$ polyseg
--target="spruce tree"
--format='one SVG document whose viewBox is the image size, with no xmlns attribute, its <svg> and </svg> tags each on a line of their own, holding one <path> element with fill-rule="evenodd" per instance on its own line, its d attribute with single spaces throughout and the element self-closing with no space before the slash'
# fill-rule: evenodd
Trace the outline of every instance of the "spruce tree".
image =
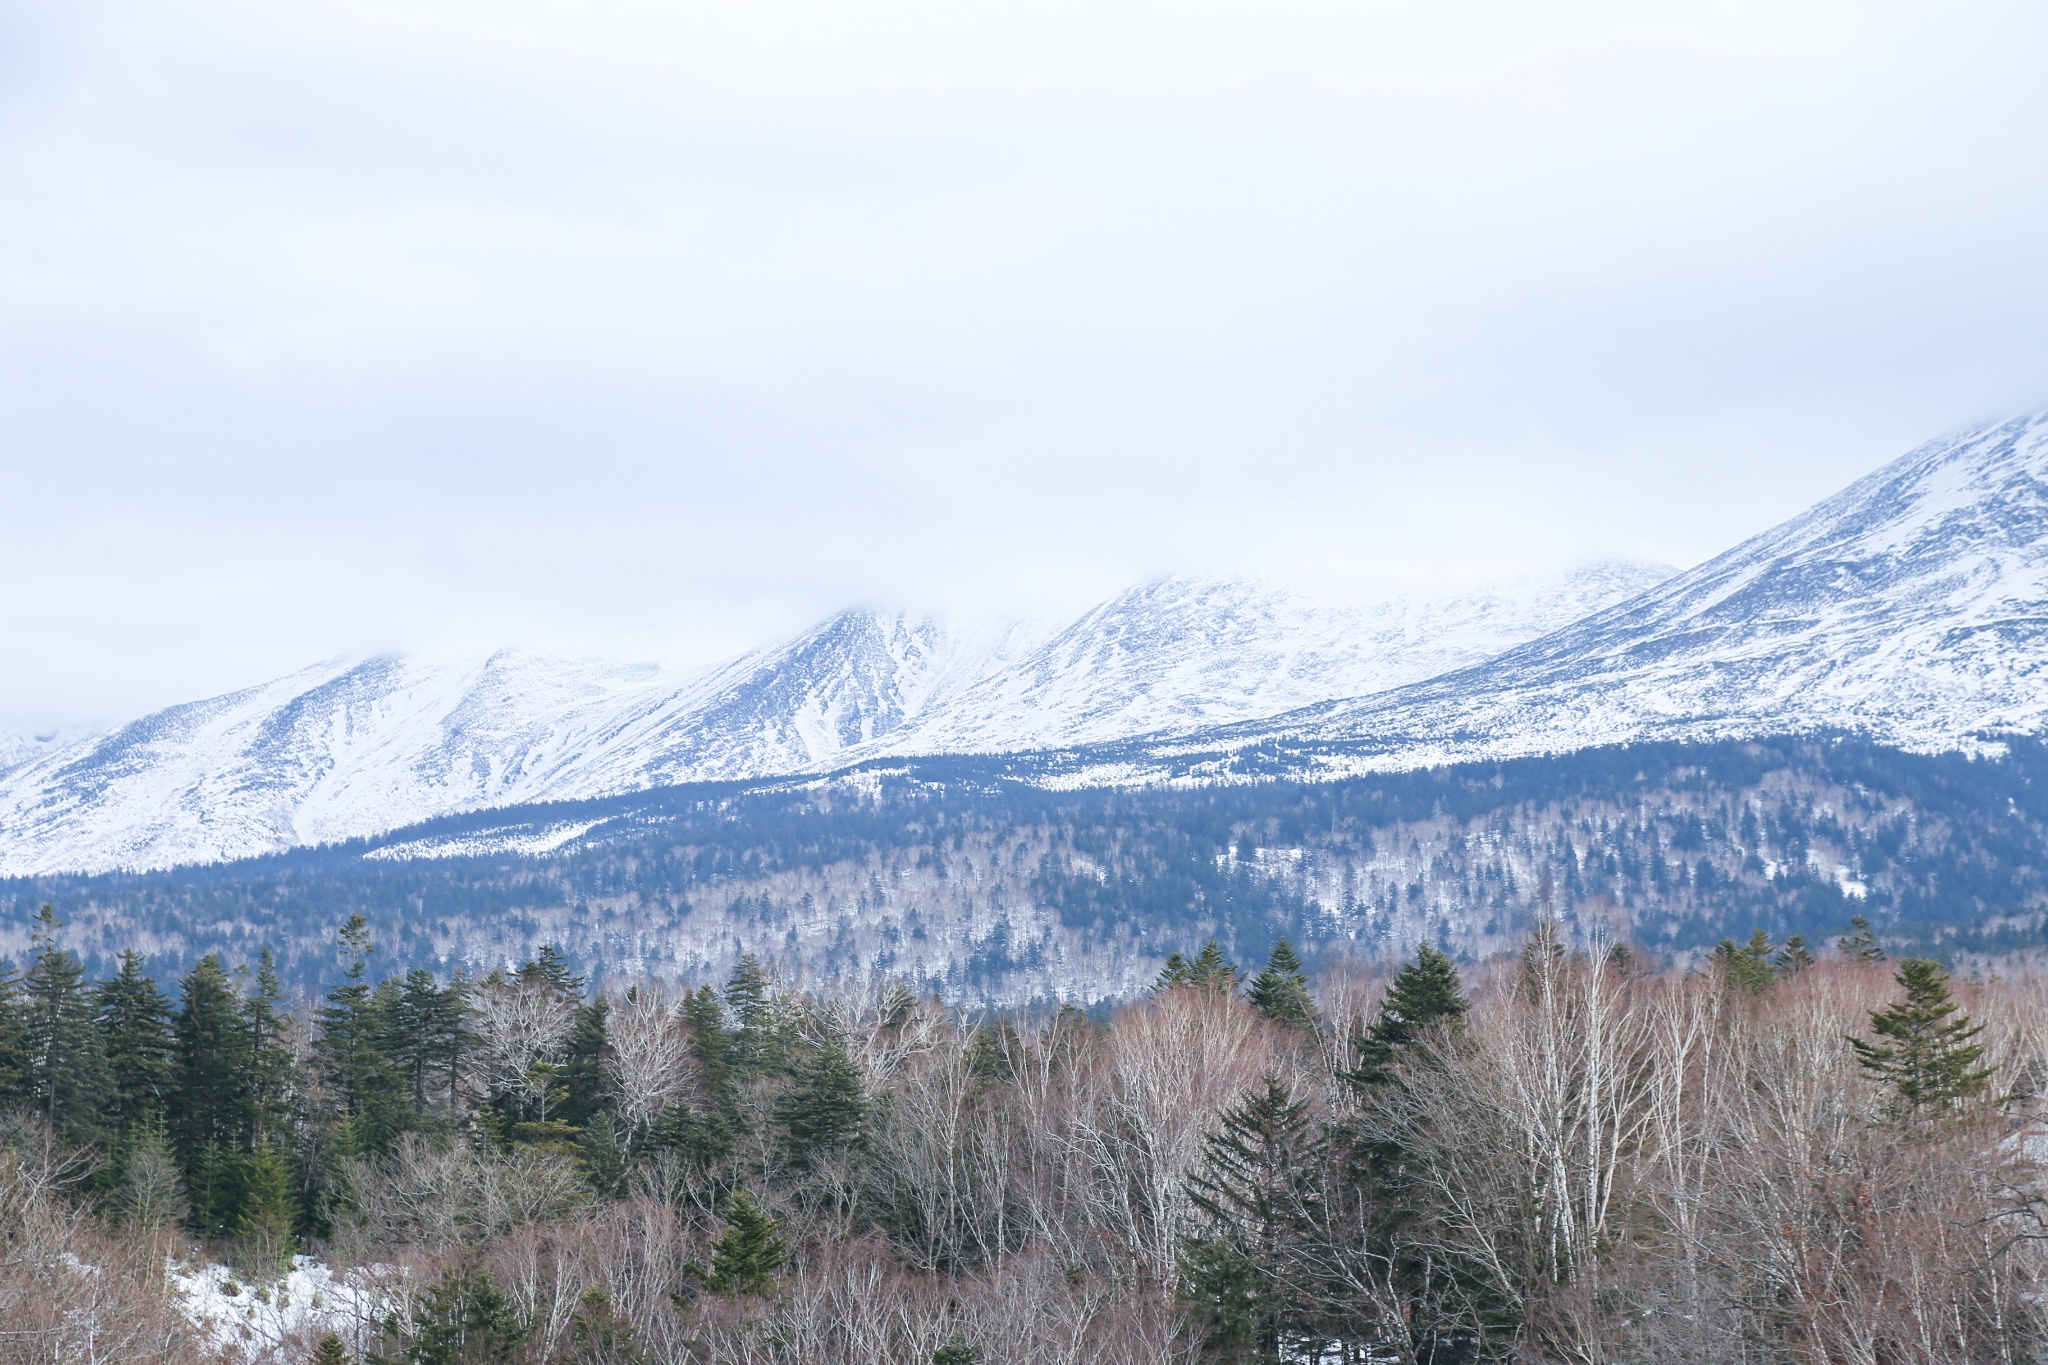
<svg viewBox="0 0 2048 1365">
<path fill-rule="evenodd" d="M 16 1098 L 19 1094 L 26 1063 L 19 974 L 11 961 L 0 960 L 0 1100 Z"/>
<path fill-rule="evenodd" d="M 1187 1195 L 1207 1226 L 1187 1244 L 1186 1294 L 1202 1310 L 1210 1334 L 1219 1344 L 1234 1342 L 1269 1357 L 1278 1352 L 1282 1327 L 1306 1314 L 1294 1291 L 1291 1258 L 1311 1233 L 1319 1195 L 1314 1177 L 1322 1162 L 1322 1139 L 1310 1120 L 1308 1101 L 1296 1099 L 1277 1075 L 1267 1075 L 1262 1088 L 1249 1092 L 1223 1115 L 1219 1129 L 1206 1138 L 1202 1163 L 1187 1179 Z"/>
<path fill-rule="evenodd" d="M 99 1137 L 103 1104 L 107 1096 L 107 1073 L 98 1027 L 95 995 L 75 954 L 56 945 L 56 933 L 63 925 L 50 905 L 44 905 L 36 918 L 31 964 L 22 982 L 22 1051 L 24 1062 L 21 1089 L 34 1108 L 61 1133 L 73 1141 L 89 1141 Z"/>
<path fill-rule="evenodd" d="M 311 1365 L 350 1365 L 350 1356 L 345 1343 L 337 1334 L 329 1333 L 321 1338 L 315 1347 Z"/>
<path fill-rule="evenodd" d="M 773 1290 L 776 1274 L 788 1260 L 789 1248 L 773 1218 L 753 1204 L 743 1189 L 735 1192 L 725 1212 L 726 1229 L 714 1250 L 710 1273 L 700 1274 L 708 1291 L 724 1295 L 761 1295 Z"/>
<path fill-rule="evenodd" d="M 640 1348 L 636 1334 L 630 1322 L 617 1312 L 610 1292 L 603 1285 L 592 1285 L 584 1292 L 570 1321 L 567 1354 L 559 1358 L 567 1365 L 643 1365 L 647 1358 Z"/>
<path fill-rule="evenodd" d="M 561 1074 L 566 1095 L 556 1117 L 579 1130 L 587 1129 L 605 1116 L 610 1107 L 605 1076 L 605 1060 L 609 1052 L 608 1034 L 609 1002 L 601 993 L 579 1010 L 576 1023 L 565 1047 Z"/>
<path fill-rule="evenodd" d="M 1211 938 L 1188 969 L 1187 984 L 1226 993 L 1235 989 L 1242 976 L 1235 965 L 1229 961 L 1216 939 Z"/>
<path fill-rule="evenodd" d="M 379 1006 L 380 1048 L 392 1066 L 411 1114 L 411 1126 L 418 1127 L 435 1105 L 445 1103 L 452 1116 L 458 1082 L 456 1075 L 464 1042 L 465 1004 L 459 982 L 442 988 L 430 971 L 415 967 L 394 989 L 388 1004 Z"/>
<path fill-rule="evenodd" d="M 784 1131 L 792 1158 L 802 1164 L 859 1142 L 868 1107 L 860 1072 L 837 1039 L 829 1039 L 813 1051 L 775 1106 L 775 1118 Z"/>
<path fill-rule="evenodd" d="M 1154 984 L 1153 991 L 1163 991 L 1191 984 L 1193 966 L 1179 950 L 1170 953 Z"/>
<path fill-rule="evenodd" d="M 293 1233 L 294 1205 L 287 1166 L 282 1154 L 267 1144 L 241 1158 L 239 1211 L 235 1229 L 241 1259 L 255 1274 L 270 1275 L 287 1268 L 296 1249 Z"/>
<path fill-rule="evenodd" d="M 1886 955 L 1879 944 L 1867 919 L 1860 915 L 1851 917 L 1849 931 L 1837 940 L 1836 947 L 1844 956 L 1854 961 L 1871 962 L 1884 961 Z"/>
<path fill-rule="evenodd" d="M 365 916 L 353 914 L 339 930 L 337 944 L 343 967 L 342 983 L 330 991 L 316 1016 L 320 1029 L 317 1051 L 321 1072 L 336 1098 L 341 1118 L 350 1124 L 357 1146 L 369 1151 L 378 1150 L 398 1128 L 393 1110 L 398 1088 L 397 1073 L 380 1047 L 386 1029 L 380 1016 L 378 995 L 367 979 L 369 957 L 376 951 Z"/>
<path fill-rule="evenodd" d="M 203 957 L 181 981 L 181 1006 L 173 1022 L 175 1050 L 174 1101 L 169 1107 L 169 1135 L 183 1175 L 195 1232 L 206 1237 L 231 1233 L 240 1215 L 238 1170 L 240 1154 L 249 1147 L 256 1125 L 254 1095 L 247 1067 L 248 1050 L 241 1003 L 218 954 Z"/>
<path fill-rule="evenodd" d="M 1986 1048 L 1975 1040 L 1984 1028 L 1955 1013 L 1960 1007 L 1951 999 L 1947 975 L 1936 961 L 1909 957 L 1899 962 L 1895 978 L 1906 991 L 1906 999 L 1871 1015 L 1871 1028 L 1882 1042 L 1850 1038 L 1859 1062 L 1871 1075 L 1890 1086 L 1908 1117 L 1952 1110 L 1982 1093 L 1994 1071 L 1977 1066 Z"/>
<path fill-rule="evenodd" d="M 1761 993 L 1774 983 L 1776 975 L 1771 962 L 1773 949 L 1764 930 L 1756 929 L 1747 945 L 1739 945 L 1732 939 L 1724 939 L 1716 946 L 1714 958 L 1728 987 L 1754 995 Z"/>
<path fill-rule="evenodd" d="M 1319 1017 L 1302 963 L 1283 936 L 1276 943 L 1265 966 L 1247 989 L 1246 999 L 1262 1014 L 1289 1028 L 1304 1032 L 1314 1032 Z"/>
<path fill-rule="evenodd" d="M 145 970 L 144 956 L 131 949 L 120 953 L 118 974 L 100 984 L 97 994 L 99 1028 L 108 1071 L 105 1117 L 116 1142 L 124 1144 L 163 1120 L 173 1077 L 173 1041 L 171 1035 L 171 1002 Z"/>
<path fill-rule="evenodd" d="M 566 958 L 556 945 L 543 945 L 534 957 L 520 967 L 518 975 L 524 981 L 541 981 L 567 996 L 580 999 L 586 985 L 586 979 L 572 971 Z"/>
<path fill-rule="evenodd" d="M 1802 935 L 1790 935 L 1773 960 L 1773 964 L 1779 976 L 1795 976 L 1814 964 L 1817 959 L 1811 950 L 1807 948 Z"/>
<path fill-rule="evenodd" d="M 407 1365 L 503 1365 L 515 1359 L 528 1334 L 518 1320 L 514 1306 L 478 1260 L 470 1259 L 445 1271 L 437 1284 L 429 1287 L 417 1306 L 410 1332 L 401 1338 L 398 1360 Z M 386 1330 L 396 1334 L 395 1321 Z"/>
<path fill-rule="evenodd" d="M 732 1020 L 731 1047 L 732 1069 L 741 1076 L 755 1076 L 774 1070 L 781 1062 L 780 1041 L 776 1035 L 773 1001 L 767 975 L 756 957 L 747 953 L 741 957 L 724 989 L 725 1004 Z"/>
<path fill-rule="evenodd" d="M 1399 1050 L 1413 1043 L 1428 1027 L 1458 1023 L 1469 1009 L 1469 1001 L 1461 994 L 1461 984 L 1455 963 L 1448 955 L 1425 943 L 1418 948 L 1416 961 L 1403 967 L 1390 986 L 1376 1021 L 1355 1041 L 1360 1063 L 1345 1078 L 1356 1086 L 1372 1086 L 1388 1081 Z"/>
</svg>

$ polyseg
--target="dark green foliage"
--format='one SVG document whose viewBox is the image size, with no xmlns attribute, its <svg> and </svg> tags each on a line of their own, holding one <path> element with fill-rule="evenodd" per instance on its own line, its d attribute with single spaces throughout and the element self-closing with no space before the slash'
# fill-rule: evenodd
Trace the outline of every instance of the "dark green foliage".
<svg viewBox="0 0 2048 1365">
<path fill-rule="evenodd" d="M 181 983 L 181 1004 L 174 1021 L 176 1101 L 168 1123 L 170 1140 L 182 1171 L 194 1229 L 203 1236 L 225 1236 L 233 1231 L 240 1217 L 240 1156 L 251 1148 L 258 1126 L 256 1095 L 250 1071 L 250 1050 L 241 1002 L 218 956 L 202 958 Z"/>
<path fill-rule="evenodd" d="M 1345 1077 L 1356 1086 L 1380 1085 L 1391 1079 L 1390 1069 L 1400 1051 L 1432 1026 L 1456 1024 L 1469 1009 L 1469 1001 L 1463 996 L 1455 961 L 1439 950 L 1426 944 L 1419 946 L 1416 961 L 1403 967 L 1391 984 L 1376 1020 L 1356 1042 L 1359 1064 Z"/>
<path fill-rule="evenodd" d="M 393 1340 L 396 1353 L 378 1358 L 394 1365 L 495 1365 L 513 1361 L 528 1333 L 518 1321 L 511 1303 L 480 1262 L 470 1260 L 446 1270 L 438 1283 L 426 1289 L 415 1309 L 410 1332 L 401 1332 L 395 1320 L 386 1326 L 386 1335 Z"/>
<path fill-rule="evenodd" d="M 1973 1027 L 1950 996 L 1947 976 L 1939 964 L 1925 958 L 1907 958 L 1899 962 L 1895 978 L 1907 993 L 1903 1001 L 1871 1014 L 1871 1029 L 1883 1042 L 1849 1039 L 1861 1064 L 1871 1075 L 1890 1086 L 1908 1117 L 1954 1111 L 1965 1101 L 1982 1094 L 1993 1072 L 1976 1066 L 1986 1049 L 1974 1040 L 1983 1030 L 1982 1024 Z"/>
<path fill-rule="evenodd" d="M 162 1123 L 171 1095 L 173 1071 L 173 1042 L 171 1034 L 171 1002 L 153 979 L 144 973 L 144 956 L 130 949 L 120 954 L 118 975 L 100 984 L 97 993 L 102 1050 L 106 1061 L 108 1087 L 103 1115 L 116 1143 L 123 1143 L 141 1132 Z"/>
<path fill-rule="evenodd" d="M 1795 934 L 1789 937 L 1773 959 L 1773 964 L 1779 976 L 1795 976 L 1813 965 L 1817 959 L 1811 950 L 1807 948 L 1803 936 Z"/>
<path fill-rule="evenodd" d="M 437 1105 L 452 1117 L 460 1081 L 460 1063 L 466 1042 L 465 1027 L 466 1005 L 462 981 L 441 987 L 432 973 L 418 967 L 408 972 L 393 997 L 379 1007 L 379 1046 L 397 1076 L 414 1127 L 421 1126 Z"/>
<path fill-rule="evenodd" d="M 350 1365 L 350 1357 L 345 1344 L 339 1336 L 330 1333 L 322 1338 L 316 1345 L 311 1361 L 311 1365 Z"/>
<path fill-rule="evenodd" d="M 1871 962 L 1884 960 L 1886 955 L 1866 918 L 1860 915 L 1849 918 L 1849 931 L 1837 940 L 1837 948 L 1845 956 L 1854 960 Z"/>
<path fill-rule="evenodd" d="M 565 1049 L 561 1073 L 565 1096 L 554 1117 L 580 1130 L 589 1126 L 598 1116 L 605 1103 L 605 1059 L 608 1053 L 607 1024 L 610 1005 L 601 995 L 579 1009 L 577 1021 Z"/>
<path fill-rule="evenodd" d="M 332 989 L 316 1015 L 320 1030 L 318 1054 L 322 1075 L 338 1100 L 340 1116 L 350 1124 L 356 1145 L 366 1152 L 380 1151 L 403 1125 L 399 1109 L 402 1078 L 381 1046 L 389 1030 L 384 1013 L 403 1007 L 403 988 L 391 982 L 383 993 L 374 988 L 367 977 L 369 959 L 376 950 L 364 915 L 352 915 L 338 933 L 338 948 L 343 966 L 341 984 Z"/>
<path fill-rule="evenodd" d="M 535 957 L 520 966 L 518 975 L 523 980 L 544 982 L 567 996 L 580 998 L 586 984 L 584 977 L 573 973 L 566 958 L 557 945 L 541 945 Z"/>
<path fill-rule="evenodd" d="M 1723 939 L 1715 950 L 1715 962 L 1729 988 L 1751 994 L 1760 994 L 1776 981 L 1776 973 L 1772 961 L 1773 948 L 1764 930 L 1758 928 L 1746 945 L 1739 945 L 1732 939 Z"/>
<path fill-rule="evenodd" d="M 1246 998 L 1261 1013 L 1287 1027 L 1305 1032 L 1314 1032 L 1319 1015 L 1300 959 L 1284 937 L 1277 941 L 1265 966 L 1247 989 Z"/>
<path fill-rule="evenodd" d="M 559 1357 L 566 1365 L 641 1365 L 647 1359 L 640 1349 L 636 1334 L 630 1324 L 616 1312 L 611 1293 L 601 1285 L 593 1285 L 585 1291 L 570 1322 L 567 1353 Z"/>
<path fill-rule="evenodd" d="M 828 1039 L 813 1049 L 775 1106 L 775 1117 L 784 1132 L 791 1157 L 801 1164 L 859 1142 L 868 1107 L 860 1072 L 837 1039 Z"/>
<path fill-rule="evenodd" d="M 954 1341 L 938 1347 L 933 1353 L 931 1365 L 978 1365 L 979 1355 L 972 1346 L 964 1342 Z"/>
<path fill-rule="evenodd" d="M 275 1148 L 265 1145 L 242 1157 L 239 1199 L 240 1208 L 234 1233 L 243 1264 L 257 1274 L 269 1275 L 287 1268 L 296 1249 L 294 1234 L 295 1206 L 288 1169 L 284 1158 Z"/>
<path fill-rule="evenodd" d="M 1202 1163 L 1187 1181 L 1188 1195 L 1206 1226 L 1186 1247 L 1185 1293 L 1202 1318 L 1209 1341 L 1229 1354 L 1249 1349 L 1271 1356 L 1284 1326 L 1300 1330 L 1305 1310 L 1297 1301 L 1291 1270 L 1297 1247 L 1311 1237 L 1320 1193 L 1315 1179 L 1322 1161 L 1322 1140 L 1310 1120 L 1307 1100 L 1296 1100 L 1278 1076 L 1272 1076 L 1223 1115 L 1219 1130 L 1206 1139 Z"/>
<path fill-rule="evenodd" d="M 725 1005 L 732 1021 L 730 1065 L 742 1077 L 762 1075 L 778 1068 L 783 1060 L 783 1049 L 773 1005 L 771 988 L 764 969 L 752 954 L 742 955 L 724 989 Z"/>
<path fill-rule="evenodd" d="M 787 1262 L 790 1251 L 774 1219 L 754 1205 L 743 1190 L 734 1194 L 724 1214 L 727 1229 L 714 1249 L 710 1273 L 701 1275 L 707 1290 L 720 1295 L 763 1295 L 773 1290 L 777 1273 Z"/>
<path fill-rule="evenodd" d="M 17 1098 L 26 1063 L 20 1003 L 20 979 L 11 962 L 0 961 L 0 1099 Z"/>
<path fill-rule="evenodd" d="M 1171 954 L 1156 984 L 1156 990 L 1185 986 L 1227 992 L 1235 989 L 1241 975 L 1224 953 L 1218 941 L 1211 938 L 1192 961 L 1178 952 Z"/>
<path fill-rule="evenodd" d="M 92 1141 L 101 1135 L 102 1111 L 108 1088 L 106 1066 L 97 1021 L 96 998 L 77 955 L 56 946 L 56 932 L 63 924 L 47 904 L 38 915 L 30 965 L 21 984 L 20 1092 L 45 1119 L 74 1142 Z"/>
</svg>

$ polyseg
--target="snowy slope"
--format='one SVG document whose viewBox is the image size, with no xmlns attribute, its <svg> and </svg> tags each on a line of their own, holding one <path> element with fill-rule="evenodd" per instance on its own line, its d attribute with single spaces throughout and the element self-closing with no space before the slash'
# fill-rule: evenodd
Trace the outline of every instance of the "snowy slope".
<svg viewBox="0 0 2048 1365">
<path fill-rule="evenodd" d="M 1320 701 L 1375 693 L 1471 664 L 1654 586 L 1675 572 L 1667 566 L 1609 560 L 1446 598 L 1394 594 L 1356 605 L 1325 602 L 1283 588 L 1241 580 L 1168 579 L 1132 589 L 1094 609 L 1014 666 L 987 679 L 880 747 L 901 754 L 968 753 L 1069 747 L 1159 731 L 1184 731 L 1288 711 Z"/>
<path fill-rule="evenodd" d="M 2048 722 L 2048 411 L 1926 444 L 1785 523 L 1633 599 L 1475 666 L 1377 697 L 1336 703 L 1206 736 L 1201 746 L 1179 746 L 1180 763 L 1203 747 L 1223 752 L 1262 742 L 1324 749 L 1317 769 L 1410 767 L 1449 760 L 1554 752 L 1635 739 L 1698 739 L 1842 729 L 1918 750 L 1954 748 L 2000 731 L 2044 732 Z"/>
<path fill-rule="evenodd" d="M 1121 595 L 1052 637 L 1024 625 L 965 632 L 931 620 L 871 611 L 841 612 L 791 640 L 697 675 L 511 653 L 455 663 L 388 657 L 327 663 L 240 693 L 175 707 L 34 758 L 0 775 L 0 874 L 149 867 L 241 857 L 370 834 L 448 813 L 536 801 L 609 795 L 664 784 L 816 772 L 875 755 L 1058 747 L 1254 717 L 1384 687 L 1475 660 L 1657 581 L 1666 569 L 1613 563 L 1446 600 L 1398 598 L 1341 609 L 1254 584 L 1170 580 Z"/>
</svg>

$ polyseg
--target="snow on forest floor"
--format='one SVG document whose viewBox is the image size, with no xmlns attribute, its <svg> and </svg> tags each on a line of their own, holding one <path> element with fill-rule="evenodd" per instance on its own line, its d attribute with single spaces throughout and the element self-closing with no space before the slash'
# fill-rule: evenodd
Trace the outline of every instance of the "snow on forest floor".
<svg viewBox="0 0 2048 1365">
<path fill-rule="evenodd" d="M 307 1256 L 295 1257 L 289 1272 L 266 1282 L 255 1281 L 221 1264 L 197 1265 L 173 1263 L 168 1270 L 171 1286 L 186 1317 L 205 1331 L 210 1348 L 225 1358 L 251 1363 L 279 1359 L 286 1349 L 297 1350 L 329 1333 L 337 1334 L 354 1351 L 360 1351 L 382 1316 L 392 1308 L 392 1295 L 385 1283 L 400 1273 L 388 1267 L 376 1266 L 352 1270 L 337 1278 L 328 1266 Z"/>
</svg>

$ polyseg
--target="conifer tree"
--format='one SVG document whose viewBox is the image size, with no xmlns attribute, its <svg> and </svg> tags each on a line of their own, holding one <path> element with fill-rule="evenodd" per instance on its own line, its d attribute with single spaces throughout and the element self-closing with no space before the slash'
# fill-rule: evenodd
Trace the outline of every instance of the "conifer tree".
<svg viewBox="0 0 2048 1365">
<path fill-rule="evenodd" d="M 587 984 L 585 978 L 573 972 L 566 958 L 556 945 L 543 945 L 534 957 L 520 967 L 518 974 L 522 980 L 543 982 L 567 996 L 580 999 Z"/>
<path fill-rule="evenodd" d="M 442 988 L 430 971 L 416 967 L 394 986 L 387 1002 L 378 1006 L 379 1046 L 395 1071 L 414 1126 L 422 1122 L 435 1102 L 445 1102 L 452 1115 L 459 1078 L 455 1077 L 464 1043 L 464 1001 L 459 982 Z"/>
<path fill-rule="evenodd" d="M 20 999 L 20 977 L 12 962 L 0 959 L 0 1099 L 18 1096 L 26 1062 Z"/>
<path fill-rule="evenodd" d="M 754 1076 L 774 1070 L 781 1060 L 779 1041 L 776 1036 L 773 1002 L 767 975 L 756 957 L 747 953 L 741 957 L 724 989 L 724 1000 L 732 1021 L 731 1044 L 732 1069 L 741 1076 Z"/>
<path fill-rule="evenodd" d="M 404 1365 L 502 1365 L 515 1359 L 528 1334 L 519 1322 L 513 1305 L 479 1261 L 471 1259 L 445 1270 L 440 1281 L 426 1290 L 416 1310 L 410 1333 L 400 1337 L 400 1354 L 394 1359 Z M 397 1336 L 397 1322 L 387 1324 L 387 1333 Z"/>
<path fill-rule="evenodd" d="M 243 993 L 242 1015 L 246 1050 L 245 1057 L 253 1123 L 250 1141 L 255 1144 L 287 1132 L 294 1116 L 290 1096 L 293 1061 L 285 1040 L 286 1021 L 279 1009 L 283 991 L 271 951 L 266 947 L 261 953 L 252 988 Z"/>
<path fill-rule="evenodd" d="M 1860 915 L 1850 917 L 1849 931 L 1837 940 L 1836 947 L 1844 956 L 1854 961 L 1873 962 L 1885 960 L 1885 954 L 1866 918 Z"/>
<path fill-rule="evenodd" d="M 560 1358 L 568 1365 L 643 1365 L 647 1358 L 641 1350 L 632 1324 L 617 1312 L 610 1292 L 603 1285 L 592 1285 L 584 1292 L 571 1319 L 567 1354 Z"/>
<path fill-rule="evenodd" d="M 242 1158 L 239 1209 L 235 1230 L 244 1261 L 259 1273 L 270 1274 L 287 1267 L 296 1248 L 293 1236 L 294 1204 L 286 1161 L 274 1147 L 265 1144 Z"/>
<path fill-rule="evenodd" d="M 721 1295 L 762 1295 L 773 1290 L 776 1274 L 788 1260 L 789 1248 L 773 1218 L 753 1204 L 743 1189 L 735 1192 L 725 1212 L 726 1230 L 715 1247 L 710 1273 L 702 1276 L 706 1289 Z"/>
<path fill-rule="evenodd" d="M 1773 964 L 1779 976 L 1795 976 L 1814 964 L 1817 959 L 1811 950 L 1807 948 L 1802 935 L 1790 935 L 1773 960 Z"/>
<path fill-rule="evenodd" d="M 1723 939 L 1716 947 L 1714 957 L 1728 986 L 1753 995 L 1761 993 L 1777 980 L 1771 961 L 1773 949 L 1764 930 L 1756 929 L 1747 945 L 1739 945 L 1732 939 Z"/>
<path fill-rule="evenodd" d="M 1411 1044 L 1430 1026 L 1459 1022 L 1471 1006 L 1461 992 L 1461 984 L 1455 963 L 1448 955 L 1427 944 L 1421 944 L 1414 962 L 1403 967 L 1393 980 L 1376 1021 L 1355 1041 L 1360 1064 L 1345 1076 L 1355 1086 L 1372 1086 L 1392 1079 L 1390 1069 L 1400 1049 Z"/>
<path fill-rule="evenodd" d="M 173 1044 L 171 1033 L 171 1002 L 145 970 L 144 956 L 131 949 L 120 953 L 118 974 L 101 983 L 97 992 L 102 1049 L 108 1069 L 105 1121 L 117 1142 L 124 1143 L 163 1121 L 172 1086 Z"/>
<path fill-rule="evenodd" d="M 1955 1013 L 1959 1007 L 1951 998 L 1947 975 L 1935 961 L 1909 957 L 1899 963 L 1895 978 L 1906 993 L 1905 999 L 1871 1015 L 1871 1030 L 1884 1042 L 1850 1038 L 1859 1062 L 1870 1074 L 1891 1087 L 1909 1118 L 1949 1110 L 1982 1093 L 1994 1071 L 1977 1066 L 1986 1048 L 1975 1040 L 1984 1028 Z"/>
<path fill-rule="evenodd" d="M 1289 1028 L 1304 1032 L 1313 1032 L 1317 1023 L 1317 1011 L 1302 964 L 1289 943 L 1283 936 L 1276 943 L 1265 966 L 1247 989 L 1246 998 L 1259 1012 Z"/>
<path fill-rule="evenodd" d="M 802 1165 L 834 1150 L 859 1143 L 868 1107 L 860 1072 L 837 1039 L 829 1039 L 815 1049 L 797 1073 L 793 1085 L 776 1101 L 775 1118 L 786 1134 L 790 1155 Z"/>
<path fill-rule="evenodd" d="M 1170 953 L 1152 988 L 1157 992 L 1191 984 L 1193 966 L 1179 950 Z"/>
<path fill-rule="evenodd" d="M 175 1051 L 175 1098 L 169 1110 L 169 1135 L 183 1175 L 195 1231 L 210 1237 L 231 1233 L 240 1215 L 237 1172 L 240 1154 L 249 1147 L 256 1124 L 241 1003 L 218 954 L 203 957 L 181 982 L 181 1005 L 173 1023 Z"/>
<path fill-rule="evenodd" d="M 398 1077 L 379 1046 L 386 1031 L 379 1014 L 377 994 L 367 979 L 369 957 L 376 951 L 365 916 L 353 913 L 339 931 L 337 945 L 343 966 L 342 983 L 328 993 L 325 1004 L 315 1012 L 320 1027 L 318 1054 L 321 1071 L 338 1102 L 341 1117 L 351 1125 L 358 1145 L 376 1151 L 397 1127 L 392 1109 Z"/>
<path fill-rule="evenodd" d="M 1309 1237 L 1318 1195 L 1314 1176 L 1322 1161 L 1322 1143 L 1310 1120 L 1307 1100 L 1296 1100 L 1277 1074 L 1224 1113 L 1219 1129 L 1205 1140 L 1203 1161 L 1187 1180 L 1187 1194 L 1207 1225 L 1187 1246 L 1186 1293 L 1201 1309 L 1212 1339 L 1221 1346 L 1249 1347 L 1267 1358 L 1278 1352 L 1281 1329 L 1303 1310 L 1294 1300 L 1290 1274 L 1292 1252 Z"/>
<path fill-rule="evenodd" d="M 56 933 L 63 925 L 50 905 L 44 905 L 36 918 L 31 964 L 22 981 L 22 1051 L 24 1064 L 21 1088 L 25 1097 L 57 1130 L 76 1142 L 97 1138 L 107 1087 L 105 1062 L 97 1024 L 95 995 L 75 954 L 56 945 Z"/>
<path fill-rule="evenodd" d="M 1241 977 L 1239 970 L 1227 958 L 1216 939 L 1212 938 L 1205 945 L 1194 961 L 1189 965 L 1186 984 L 1222 992 L 1234 991 Z"/>
<path fill-rule="evenodd" d="M 329 1332 L 316 1344 L 312 1358 L 312 1365 L 350 1365 L 350 1357 L 346 1345 L 338 1335 Z"/>
<path fill-rule="evenodd" d="M 605 1059 L 609 1052 L 608 1035 L 609 1003 L 601 993 L 579 1010 L 576 1023 L 565 1047 L 561 1072 L 565 1097 L 556 1117 L 579 1130 L 588 1128 L 604 1114 L 609 1103 L 605 1086 Z"/>
</svg>

